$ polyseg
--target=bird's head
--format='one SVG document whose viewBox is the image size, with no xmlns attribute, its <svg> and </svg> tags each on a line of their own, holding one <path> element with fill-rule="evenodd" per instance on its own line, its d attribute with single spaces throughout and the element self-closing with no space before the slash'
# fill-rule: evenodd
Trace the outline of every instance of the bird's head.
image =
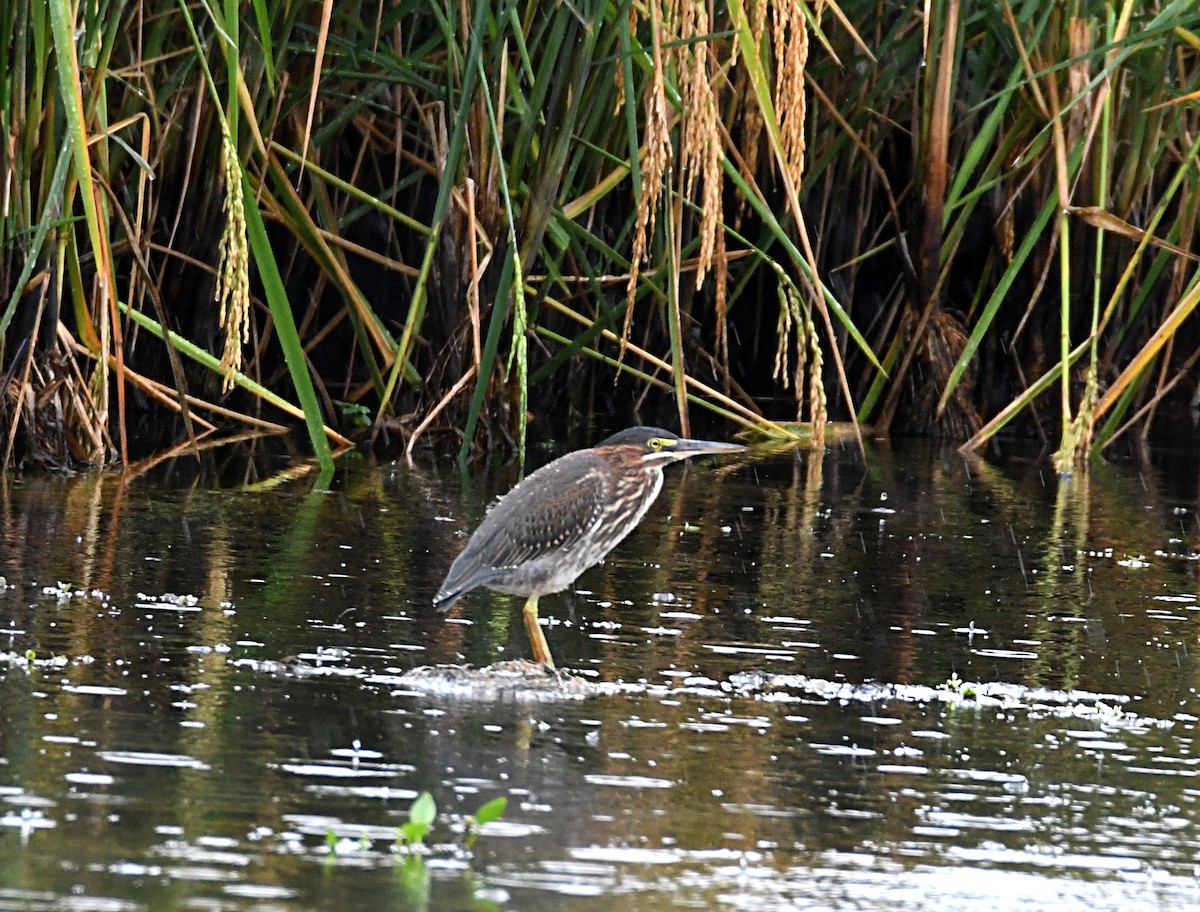
<svg viewBox="0 0 1200 912">
<path fill-rule="evenodd" d="M 628 448 L 636 453 L 633 457 L 648 465 L 664 465 L 703 454 L 725 454 L 744 451 L 747 447 L 737 444 L 684 438 L 660 428 L 640 426 L 623 430 L 603 440 L 595 449 L 618 448 Z"/>
</svg>

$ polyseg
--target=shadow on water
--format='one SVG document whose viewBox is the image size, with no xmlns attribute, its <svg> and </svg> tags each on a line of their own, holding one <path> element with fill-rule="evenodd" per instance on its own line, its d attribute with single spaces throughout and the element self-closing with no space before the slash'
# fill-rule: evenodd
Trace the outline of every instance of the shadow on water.
<svg viewBox="0 0 1200 912">
<path fill-rule="evenodd" d="M 618 895 L 623 908 L 812 909 L 1172 908 L 1200 901 L 1195 878 L 1200 842 L 1196 756 L 1196 477 L 1168 468 L 1106 466 L 1062 483 L 1034 461 L 966 462 L 949 451 L 900 445 L 874 451 L 865 467 L 850 451 L 765 453 L 672 469 L 659 503 L 631 537 L 571 591 L 541 600 L 547 634 L 558 661 L 600 686 L 600 696 L 551 702 L 465 700 L 414 694 L 400 677 L 415 666 L 444 662 L 488 663 L 527 655 L 517 599 L 476 591 L 447 617 L 432 610 L 431 595 L 491 497 L 513 481 L 503 474 L 465 486 L 454 467 L 347 464 L 329 492 L 313 492 L 308 479 L 256 469 L 234 487 L 188 479 L 177 467 L 124 486 L 117 475 L 0 479 L 0 862 L 0 909 L 332 908 L 602 910 Z M 397 828 L 426 789 L 441 810 L 424 856 L 398 852 Z M 501 794 L 509 806 L 468 854 L 459 837 L 471 812 Z"/>
</svg>

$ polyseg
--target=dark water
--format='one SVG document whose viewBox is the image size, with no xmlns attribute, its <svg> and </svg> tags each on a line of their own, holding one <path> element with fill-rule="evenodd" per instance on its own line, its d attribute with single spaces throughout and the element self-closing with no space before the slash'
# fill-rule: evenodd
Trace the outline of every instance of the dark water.
<svg viewBox="0 0 1200 912">
<path fill-rule="evenodd" d="M 542 599 L 548 639 L 560 663 L 611 687 L 606 695 L 554 703 L 486 702 L 413 695 L 398 678 L 415 665 L 455 661 L 482 663 L 528 654 L 516 600 L 479 592 L 447 619 L 429 606 L 438 582 L 489 498 L 512 478 L 477 479 L 467 495 L 454 464 L 373 467 L 349 462 L 330 493 L 311 493 L 311 479 L 264 469 L 197 482 L 184 466 L 124 484 L 117 475 L 0 479 L 0 786 L 0 909 L 259 909 L 612 910 L 711 909 L 1174 909 L 1200 906 L 1200 755 L 1197 751 L 1197 474 L 1193 458 L 1143 467 L 1107 466 L 1061 484 L 1038 460 L 968 464 L 950 452 L 874 450 L 865 469 L 849 452 L 763 454 L 672 469 L 662 497 L 640 529 L 572 592 Z M 421 859 L 397 852 L 397 827 L 425 789 L 440 812 Z M 467 815 L 500 794 L 510 805 L 468 853 L 460 848 Z"/>
</svg>

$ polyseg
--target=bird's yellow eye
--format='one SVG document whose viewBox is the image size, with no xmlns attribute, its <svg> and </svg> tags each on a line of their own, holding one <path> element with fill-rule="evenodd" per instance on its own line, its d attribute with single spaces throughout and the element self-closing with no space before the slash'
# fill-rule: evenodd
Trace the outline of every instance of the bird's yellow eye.
<svg viewBox="0 0 1200 912">
<path fill-rule="evenodd" d="M 656 437 L 649 440 L 648 444 L 652 450 L 659 451 L 665 448 L 673 445 L 673 441 L 665 438 Z"/>
</svg>

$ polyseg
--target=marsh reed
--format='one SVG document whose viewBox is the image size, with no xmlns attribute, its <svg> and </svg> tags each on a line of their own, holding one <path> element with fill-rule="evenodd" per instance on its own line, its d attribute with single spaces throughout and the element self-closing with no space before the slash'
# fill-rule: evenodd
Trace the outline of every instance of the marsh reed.
<svg viewBox="0 0 1200 912">
<path fill-rule="evenodd" d="M 1064 472 L 1126 434 L 1174 428 L 1196 398 L 1200 109 L 1200 41 L 1193 2 L 808 3 L 797 0 L 403 4 L 213 0 L 6 0 L 0 7 L 0 421 L 6 466 L 128 463 L 141 449 L 129 429 L 146 412 L 172 423 L 174 447 L 301 421 L 325 469 L 352 442 L 452 441 L 465 454 L 523 445 L 530 425 L 545 436 L 592 419 L 672 422 L 685 431 L 701 410 L 766 436 L 822 439 L 827 420 L 855 422 L 875 434 L 933 433 L 977 451 L 999 432 L 1039 436 Z"/>
</svg>

